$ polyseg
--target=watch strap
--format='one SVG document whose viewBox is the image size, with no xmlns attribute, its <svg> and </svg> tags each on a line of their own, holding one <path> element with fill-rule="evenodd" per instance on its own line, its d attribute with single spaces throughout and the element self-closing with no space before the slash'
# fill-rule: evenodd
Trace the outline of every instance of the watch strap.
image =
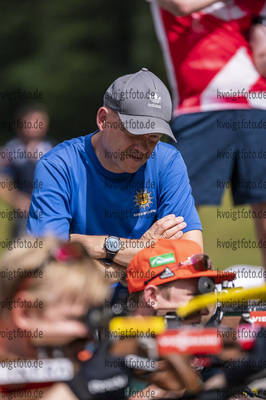
<svg viewBox="0 0 266 400">
<path fill-rule="evenodd" d="M 107 265 L 111 265 L 111 264 L 113 261 L 113 259 L 116 253 L 113 253 L 107 250 L 106 251 L 105 264 Z"/>
</svg>

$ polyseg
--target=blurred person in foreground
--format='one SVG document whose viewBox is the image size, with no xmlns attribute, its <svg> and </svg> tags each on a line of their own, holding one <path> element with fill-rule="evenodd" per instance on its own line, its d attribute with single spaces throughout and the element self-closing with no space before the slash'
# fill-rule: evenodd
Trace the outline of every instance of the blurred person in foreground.
<svg viewBox="0 0 266 400">
<path fill-rule="evenodd" d="M 64 239 L 72 238 L 81 241 L 93 259 L 103 259 L 107 267 L 116 264 L 126 268 L 132 257 L 141 249 L 154 243 L 158 238 L 196 240 L 202 248 L 201 224 L 193 200 L 185 165 L 180 154 L 174 147 L 160 141 L 162 135 L 173 137 L 169 124 L 172 111 L 172 104 L 169 92 L 161 80 L 146 68 L 142 68 L 139 72 L 118 77 L 105 92 L 103 105 L 97 112 L 97 132 L 61 143 L 42 158 L 36 167 L 35 180 L 44 182 L 42 188 L 34 188 L 30 210 L 34 214 L 43 213 L 42 218 L 29 219 L 27 228 L 29 234 L 41 236 L 50 232 Z"/>
<path fill-rule="evenodd" d="M 266 185 L 265 181 L 266 171 L 265 149 L 266 145 L 265 127 L 266 109 L 266 0 L 251 0 L 153 0 L 150 5 L 158 38 L 162 47 L 174 101 L 172 129 L 177 141 L 175 145 L 181 153 L 187 166 L 196 206 L 207 205 L 220 205 L 224 189 L 231 186 L 234 205 L 251 204 L 252 212 L 248 217 L 254 219 L 258 241 L 257 246 L 262 252 L 264 268 L 266 268 Z M 217 241 L 217 246 L 221 248 L 222 244 Z"/>
<path fill-rule="evenodd" d="M 0 347 L 1 370 L 0 377 L 0 392 L 12 393 L 23 398 L 23 394 L 30 393 L 32 397 L 35 390 L 41 393 L 40 397 L 48 400 L 57 399 L 63 399 L 76 400 L 75 396 L 66 384 L 56 382 L 71 380 L 79 367 L 77 353 L 84 348 L 84 343 L 93 339 L 92 334 L 83 320 L 90 307 L 102 304 L 108 292 L 105 279 L 80 243 L 67 243 L 48 238 L 38 242 L 38 248 L 25 248 L 13 249 L 5 253 L 0 264 L 0 272 L 1 276 L 0 285 L 0 324 L 1 328 Z M 38 361 L 37 366 L 32 369 L 26 367 L 27 360 Z M 16 375 L 16 363 L 25 361 L 22 370 Z M 47 358 L 57 364 L 45 366 L 45 359 Z M 50 358 L 54 348 L 57 352 L 57 359 Z M 27 238 L 28 245 L 36 243 L 36 239 Z M 40 366 L 39 360 L 43 360 L 44 365 Z"/>
<path fill-rule="evenodd" d="M 16 111 L 13 123 L 16 133 L 16 137 L 7 142 L 1 149 L 2 156 L 0 165 L 1 169 L 0 182 L 1 180 L 0 191 L 0 198 L 14 209 L 13 218 L 9 218 L 10 212 L 5 218 L 13 222 L 13 236 L 16 237 L 26 235 L 26 227 L 28 215 L 31 219 L 35 216 L 29 214 L 29 209 L 32 191 L 34 186 L 33 182 L 35 168 L 40 158 L 53 147 L 53 142 L 45 138 L 48 132 L 49 126 L 49 117 L 45 108 L 42 104 L 30 102 L 20 105 Z M 37 183 L 41 186 L 41 181 Z"/>
</svg>

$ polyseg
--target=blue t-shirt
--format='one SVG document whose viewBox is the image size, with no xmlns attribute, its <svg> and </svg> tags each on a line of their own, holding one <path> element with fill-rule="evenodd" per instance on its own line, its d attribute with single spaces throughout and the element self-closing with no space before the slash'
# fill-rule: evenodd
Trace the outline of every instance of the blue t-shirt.
<svg viewBox="0 0 266 400">
<path fill-rule="evenodd" d="M 107 170 L 100 163 L 92 146 L 92 134 L 63 142 L 50 151 L 38 162 L 35 172 L 35 182 L 30 209 L 31 213 L 36 218 L 30 218 L 27 225 L 28 233 L 39 236 L 52 234 L 67 240 L 70 233 L 76 233 L 90 235 L 114 235 L 122 238 L 139 239 L 151 226 L 155 221 L 169 214 L 183 217 L 188 226 L 182 231 L 201 230 L 201 225 L 198 214 L 195 208 L 186 168 L 180 153 L 173 146 L 160 142 L 156 146 L 148 161 L 134 173 L 114 173 Z M 114 153 L 113 157 L 122 155 Z"/>
</svg>

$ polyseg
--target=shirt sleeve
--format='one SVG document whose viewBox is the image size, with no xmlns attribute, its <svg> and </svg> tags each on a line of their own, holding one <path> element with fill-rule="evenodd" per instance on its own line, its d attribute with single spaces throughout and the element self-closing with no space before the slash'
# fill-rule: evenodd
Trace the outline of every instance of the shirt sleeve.
<svg viewBox="0 0 266 400">
<path fill-rule="evenodd" d="M 51 160 L 43 159 L 38 162 L 35 170 L 34 179 L 34 189 L 32 195 L 28 221 L 27 224 L 27 230 L 30 235 L 43 236 L 52 235 L 67 240 L 69 239 L 70 224 L 72 219 L 70 202 L 71 196 L 71 192 L 70 179 L 68 174 L 68 170 L 59 165 L 54 164 Z"/>
<path fill-rule="evenodd" d="M 178 151 L 168 163 L 164 163 L 160 172 L 160 194 L 158 208 L 158 219 L 170 214 L 174 214 L 177 216 L 182 216 L 187 224 L 187 226 L 183 231 L 184 233 L 193 230 L 202 230 L 200 220 L 194 203 L 194 199 L 191 192 L 191 188 L 186 167 L 181 155 Z"/>
</svg>

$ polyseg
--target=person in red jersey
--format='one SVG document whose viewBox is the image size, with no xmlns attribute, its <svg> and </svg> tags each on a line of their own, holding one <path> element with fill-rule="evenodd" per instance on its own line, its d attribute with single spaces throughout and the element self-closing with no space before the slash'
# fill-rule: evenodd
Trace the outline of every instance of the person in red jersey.
<svg viewBox="0 0 266 400">
<path fill-rule="evenodd" d="M 266 209 L 266 184 L 265 180 L 266 170 L 265 154 L 266 100 L 266 4 L 265 0 L 228 0 L 222 1 L 204 0 L 200 1 L 172 0 L 155 0 L 150 3 L 158 37 L 163 49 L 163 53 L 174 98 L 174 108 L 172 128 L 177 140 L 176 147 L 180 150 L 187 166 L 196 205 L 219 205 L 225 188 L 231 186 L 235 205 L 251 204 L 258 240 L 257 247 L 262 249 L 264 267 L 266 267 L 266 225 L 264 216 Z M 217 241 L 218 249 L 221 244 Z"/>
</svg>

